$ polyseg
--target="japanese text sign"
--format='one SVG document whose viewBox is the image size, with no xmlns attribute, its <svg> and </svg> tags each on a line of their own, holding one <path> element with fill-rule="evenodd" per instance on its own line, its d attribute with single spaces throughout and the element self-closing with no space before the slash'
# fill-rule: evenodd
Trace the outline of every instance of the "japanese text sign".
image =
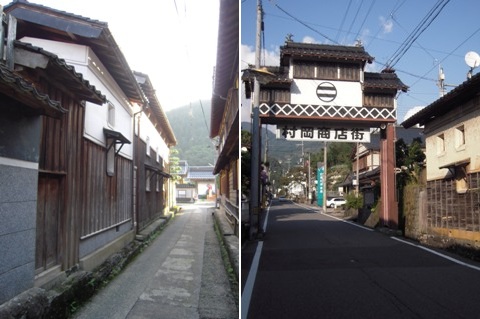
<svg viewBox="0 0 480 319">
<path fill-rule="evenodd" d="M 370 142 L 370 132 L 369 128 L 357 127 L 347 127 L 303 126 L 299 127 L 291 126 L 283 126 L 281 127 L 277 126 L 277 138 L 284 138 L 288 140 L 301 141 L 318 141 L 341 142 Z"/>
</svg>

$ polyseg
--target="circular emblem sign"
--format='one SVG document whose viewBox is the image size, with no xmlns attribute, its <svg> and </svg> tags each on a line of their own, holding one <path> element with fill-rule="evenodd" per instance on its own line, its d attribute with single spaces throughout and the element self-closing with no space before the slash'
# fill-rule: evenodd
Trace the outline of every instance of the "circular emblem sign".
<svg viewBox="0 0 480 319">
<path fill-rule="evenodd" d="M 321 82 L 317 87 L 316 92 L 319 99 L 324 102 L 331 102 L 335 99 L 337 95 L 337 91 L 335 87 L 332 83 L 328 82 Z"/>
</svg>

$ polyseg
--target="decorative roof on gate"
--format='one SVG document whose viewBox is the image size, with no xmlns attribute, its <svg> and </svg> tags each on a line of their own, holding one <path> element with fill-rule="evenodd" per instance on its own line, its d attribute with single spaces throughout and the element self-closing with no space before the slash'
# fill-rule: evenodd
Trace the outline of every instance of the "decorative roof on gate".
<svg viewBox="0 0 480 319">
<path fill-rule="evenodd" d="M 346 46 L 338 45 L 316 44 L 308 43 L 286 42 L 285 45 L 280 47 L 280 65 L 289 65 L 289 58 L 292 57 L 301 58 L 307 60 L 315 59 L 328 60 L 342 60 L 356 61 L 372 63 L 375 57 L 370 56 L 365 50 L 363 46 Z"/>
<path fill-rule="evenodd" d="M 266 75 L 268 78 L 268 83 L 263 86 L 274 87 L 285 87 L 290 88 L 290 85 L 293 81 L 293 79 L 289 78 L 288 69 L 287 67 L 269 66 L 265 66 L 261 68 L 268 72 L 274 75 Z M 256 76 L 260 76 L 251 69 L 255 69 L 254 65 L 249 65 L 248 69 L 243 70 L 242 77 L 242 81 L 245 82 L 245 89 L 246 99 L 250 98 L 251 94 L 253 91 L 253 83 Z"/>
<path fill-rule="evenodd" d="M 398 77 L 395 73 L 386 73 L 384 72 L 380 73 L 364 72 L 364 87 L 367 89 L 384 89 L 401 90 L 405 92 L 408 90 L 408 86 L 403 83 Z"/>
</svg>

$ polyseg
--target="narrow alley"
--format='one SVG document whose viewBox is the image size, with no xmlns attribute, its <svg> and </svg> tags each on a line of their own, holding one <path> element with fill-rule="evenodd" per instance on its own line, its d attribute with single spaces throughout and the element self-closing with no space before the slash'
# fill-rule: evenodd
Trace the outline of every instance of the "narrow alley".
<svg viewBox="0 0 480 319">
<path fill-rule="evenodd" d="M 195 204 L 183 206 L 181 211 L 145 251 L 138 256 L 126 269 L 78 311 L 74 318 L 205 318 L 238 318 L 238 307 L 226 272 L 222 258 L 219 241 L 216 236 L 213 224 L 212 208 L 211 204 Z"/>
</svg>

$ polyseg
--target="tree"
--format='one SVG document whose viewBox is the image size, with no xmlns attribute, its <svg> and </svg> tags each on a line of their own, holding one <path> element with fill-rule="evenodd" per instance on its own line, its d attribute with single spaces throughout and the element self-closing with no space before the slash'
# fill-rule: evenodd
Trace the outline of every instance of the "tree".
<svg viewBox="0 0 480 319">
<path fill-rule="evenodd" d="M 170 170 L 170 175 L 172 175 L 172 181 L 176 181 L 180 180 L 180 176 L 178 174 L 181 170 L 179 163 L 180 160 L 178 156 L 179 152 L 177 149 L 173 148 L 171 149 L 170 150 L 169 160 Z"/>
<path fill-rule="evenodd" d="M 420 176 L 424 166 L 424 161 L 426 157 L 422 149 L 422 144 L 420 138 L 415 138 L 410 145 L 406 144 L 403 139 L 399 139 L 395 144 L 396 150 L 396 167 L 401 169 L 401 171 L 397 176 L 397 186 L 403 189 L 404 186 L 408 183 L 420 183 Z"/>
</svg>

